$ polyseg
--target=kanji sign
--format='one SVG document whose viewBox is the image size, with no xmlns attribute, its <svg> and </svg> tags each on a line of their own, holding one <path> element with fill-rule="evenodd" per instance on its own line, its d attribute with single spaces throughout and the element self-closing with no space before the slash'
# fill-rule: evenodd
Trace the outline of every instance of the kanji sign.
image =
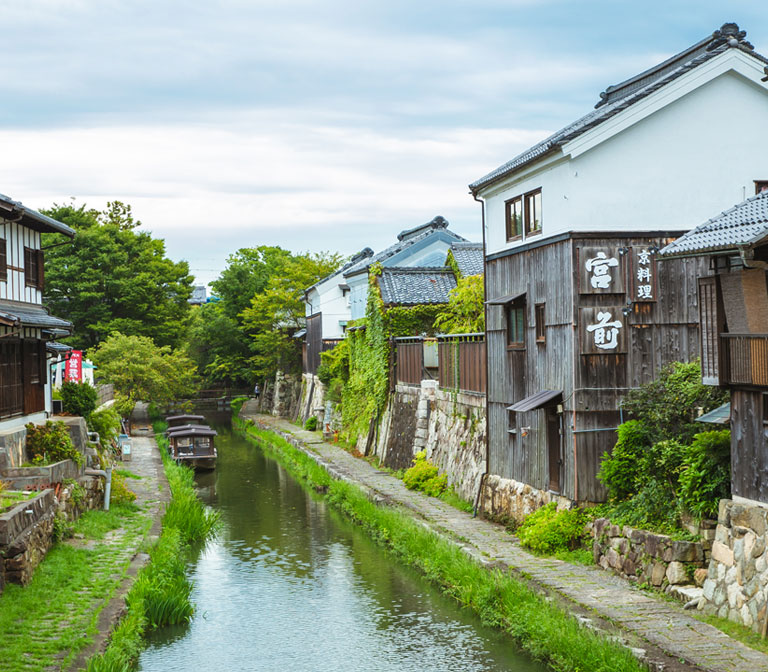
<svg viewBox="0 0 768 672">
<path fill-rule="evenodd" d="M 626 332 L 627 328 L 621 306 L 612 306 L 610 307 L 596 307 L 580 308 L 580 314 L 581 350 L 583 354 L 618 354 L 626 352 Z"/>
<path fill-rule="evenodd" d="M 70 351 L 70 353 L 65 366 L 65 381 L 79 382 L 78 383 L 82 381 L 82 351 L 76 350 Z"/>
<path fill-rule="evenodd" d="M 635 302 L 641 302 L 656 301 L 656 267 L 655 250 L 649 247 L 632 247 L 632 294 L 629 298 Z"/>
<path fill-rule="evenodd" d="M 624 273 L 624 262 L 616 247 L 595 248 L 589 247 L 579 248 L 579 265 L 580 293 L 602 293 L 621 294 L 625 292 Z"/>
</svg>

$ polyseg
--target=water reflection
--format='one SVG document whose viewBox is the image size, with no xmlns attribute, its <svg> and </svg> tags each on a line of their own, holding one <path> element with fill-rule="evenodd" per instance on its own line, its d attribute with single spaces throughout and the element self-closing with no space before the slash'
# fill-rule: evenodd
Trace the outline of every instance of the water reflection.
<svg viewBox="0 0 768 672">
<path fill-rule="evenodd" d="M 224 427 L 219 427 L 217 472 L 198 476 L 201 497 L 221 511 L 223 526 L 218 538 L 199 551 L 190 567 L 197 613 L 190 625 L 156 632 L 140 661 L 141 671 L 203 670 L 380 671 L 424 672 L 517 670 L 524 672 L 544 669 L 517 653 L 507 639 L 479 625 L 473 615 L 461 610 L 407 568 L 398 565 L 355 528 L 329 510 L 322 499 L 304 490 L 275 462 Z"/>
</svg>

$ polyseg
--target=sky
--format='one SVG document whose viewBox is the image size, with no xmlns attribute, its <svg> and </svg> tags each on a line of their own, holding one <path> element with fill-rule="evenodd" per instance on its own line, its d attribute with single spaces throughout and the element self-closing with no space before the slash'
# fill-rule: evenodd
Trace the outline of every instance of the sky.
<svg viewBox="0 0 768 672">
<path fill-rule="evenodd" d="M 759 52 L 768 55 L 768 13 L 758 0 L 647 0 L 642 3 L 613 0 L 458 0 L 426 1 L 194 0 L 0 0 L 5 25 L 0 86 L 0 192 L 37 209 L 72 201 L 102 210 L 112 199 L 129 203 L 144 229 L 165 240 L 168 257 L 186 260 L 200 285 L 215 279 L 236 249 L 275 244 L 295 252 L 328 251 L 350 255 L 367 246 L 377 251 L 394 242 L 397 233 L 443 215 L 453 230 L 471 240 L 481 241 L 480 207 L 468 193 L 468 184 L 593 108 L 601 91 L 694 44 L 728 21 L 736 21 Z"/>
</svg>

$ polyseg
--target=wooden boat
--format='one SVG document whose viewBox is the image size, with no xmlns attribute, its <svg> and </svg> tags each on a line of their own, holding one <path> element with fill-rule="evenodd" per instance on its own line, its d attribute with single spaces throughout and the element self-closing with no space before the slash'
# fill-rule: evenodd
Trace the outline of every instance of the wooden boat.
<svg viewBox="0 0 768 672">
<path fill-rule="evenodd" d="M 217 452 L 214 443 L 214 438 L 218 433 L 207 425 L 193 424 L 187 424 L 169 428 L 166 433 L 169 440 L 169 452 L 171 456 L 177 463 L 184 464 L 198 470 L 211 470 L 215 468 L 217 456 Z"/>
<path fill-rule="evenodd" d="M 165 420 L 170 428 L 191 424 L 205 425 L 205 416 L 201 415 L 187 414 L 178 414 L 180 415 L 167 416 Z"/>
</svg>

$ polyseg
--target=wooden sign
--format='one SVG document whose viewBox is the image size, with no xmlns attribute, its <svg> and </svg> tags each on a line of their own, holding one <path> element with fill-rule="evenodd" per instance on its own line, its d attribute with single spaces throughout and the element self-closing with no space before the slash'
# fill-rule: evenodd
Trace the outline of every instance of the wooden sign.
<svg viewBox="0 0 768 672">
<path fill-rule="evenodd" d="M 579 264 L 579 290 L 581 294 L 623 294 L 625 290 L 625 263 L 624 256 L 619 253 L 619 248 L 610 246 L 600 247 L 581 247 L 578 254 Z"/>
<path fill-rule="evenodd" d="M 635 247 L 631 248 L 632 267 L 632 293 L 629 299 L 634 302 L 652 302 L 657 300 L 656 265 L 655 247 L 651 252 L 651 246 L 646 247 Z"/>
<path fill-rule="evenodd" d="M 579 309 L 579 328 L 581 340 L 581 354 L 622 354 L 627 352 L 627 328 L 626 319 L 622 311 L 622 306 L 608 306 L 606 307 L 583 307 Z"/>
</svg>

